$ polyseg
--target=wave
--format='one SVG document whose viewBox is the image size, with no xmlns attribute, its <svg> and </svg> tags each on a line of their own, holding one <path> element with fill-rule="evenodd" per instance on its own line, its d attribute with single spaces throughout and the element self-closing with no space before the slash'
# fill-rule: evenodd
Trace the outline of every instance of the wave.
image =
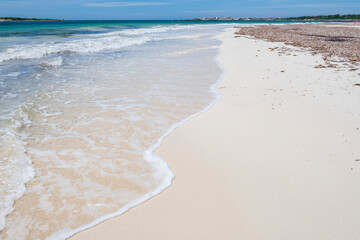
<svg viewBox="0 0 360 240">
<path fill-rule="evenodd" d="M 25 145 L 18 133 L 18 130 L 31 124 L 27 113 L 28 109 L 24 106 L 22 106 L 16 110 L 8 121 L 3 121 L 0 130 L 0 151 L 3 155 L 0 159 L 0 173 L 1 177 L 0 186 L 0 193 L 1 197 L 0 206 L 0 232 L 5 226 L 5 216 L 12 212 L 14 201 L 20 198 L 24 193 L 26 189 L 24 184 L 35 177 L 35 172 L 30 158 L 26 153 Z"/>
<path fill-rule="evenodd" d="M 220 51 L 219 47 L 209 47 L 217 50 L 217 54 L 214 60 L 221 71 L 221 73 L 216 82 L 209 87 L 209 91 L 214 97 L 212 101 L 206 106 L 201 110 L 174 124 L 159 138 L 155 144 L 145 151 L 143 156 L 144 160 L 151 163 L 155 166 L 157 170 L 157 174 L 161 175 L 163 180 L 161 184 L 157 188 L 138 198 L 128 203 L 117 211 L 113 213 L 103 216 L 88 224 L 76 229 L 65 229 L 54 234 L 46 239 L 48 240 L 67 239 L 78 233 L 93 227 L 107 220 L 114 218 L 123 214 L 130 210 L 130 209 L 139 205 L 143 203 L 157 195 L 161 193 L 165 190 L 172 185 L 175 175 L 166 161 L 157 154 L 155 152 L 161 145 L 165 138 L 173 132 L 179 127 L 183 125 L 190 120 L 206 112 L 216 103 L 221 99 L 221 95 L 216 89 L 219 83 L 222 81 L 226 71 L 221 65 L 218 60 L 218 56 Z"/>
<path fill-rule="evenodd" d="M 175 25 L 173 26 L 158 26 L 147 28 L 142 28 L 128 29 L 117 31 L 115 31 L 107 33 L 97 34 L 97 36 L 103 36 L 122 35 L 133 36 L 145 34 L 149 34 L 162 33 L 170 31 L 174 31 L 188 29 L 192 29 L 195 27 L 193 26 L 179 25 Z"/>
<path fill-rule="evenodd" d="M 192 28 L 189 26 L 172 26 L 170 27 L 157 27 L 133 29 L 129 29 L 99 34 L 92 34 L 86 35 L 86 38 L 79 39 L 60 42 L 55 42 L 51 41 L 35 44 L 24 44 L 14 45 L 6 49 L 2 52 L 0 52 L 0 63 L 5 61 L 21 59 L 37 59 L 48 56 L 53 54 L 72 53 L 84 54 L 89 53 L 95 53 L 105 51 L 117 50 L 126 47 L 143 44 L 152 40 L 159 40 L 163 38 L 157 37 L 153 34 L 165 33 L 163 32 Z M 51 61 L 49 65 L 47 61 L 42 65 L 60 66 L 61 65 L 60 61 Z M 179 38 L 189 38 L 189 36 L 176 36 Z"/>
<path fill-rule="evenodd" d="M 167 56 L 175 56 L 182 55 L 195 52 L 205 50 L 219 48 L 216 46 L 210 46 L 212 47 L 198 48 L 194 48 L 182 51 L 175 52 L 167 54 Z"/>
<path fill-rule="evenodd" d="M 104 51 L 115 50 L 134 45 L 142 44 L 151 40 L 151 38 L 149 37 L 128 38 L 119 36 L 110 36 L 112 37 L 94 38 L 80 39 L 71 41 L 61 42 L 46 42 L 38 44 L 32 44 L 16 45 L 9 48 L 5 49 L 5 51 L 0 53 L 0 62 L 11 60 L 20 59 L 32 59 L 41 58 L 52 54 L 71 53 L 80 53 L 80 54 L 101 52 Z"/>
<path fill-rule="evenodd" d="M 41 66 L 46 67 L 58 67 L 62 65 L 63 64 L 63 60 L 62 57 L 58 56 L 59 57 L 50 58 L 45 60 L 40 63 Z"/>
</svg>

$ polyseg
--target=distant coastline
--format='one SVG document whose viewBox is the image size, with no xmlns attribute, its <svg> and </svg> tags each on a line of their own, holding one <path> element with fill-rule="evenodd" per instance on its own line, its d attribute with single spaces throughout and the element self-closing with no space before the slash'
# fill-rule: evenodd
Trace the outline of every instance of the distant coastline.
<svg viewBox="0 0 360 240">
<path fill-rule="evenodd" d="M 251 21 L 255 20 L 270 21 L 277 21 L 275 20 L 284 21 L 337 21 L 360 21 L 360 14 L 353 14 L 343 15 L 338 14 L 334 15 L 328 15 L 310 16 L 290 17 L 286 18 L 260 17 L 208 17 L 191 19 L 187 19 L 187 20 L 192 21 Z"/>
<path fill-rule="evenodd" d="M 174 21 L 360 21 L 360 14 L 351 14 L 343 15 L 337 14 L 335 15 L 325 15 L 311 16 L 289 17 L 232 17 L 207 17 L 188 19 L 180 19 Z M 0 22 L 11 21 L 66 21 L 65 19 L 61 19 L 39 18 L 31 18 L 9 17 L 0 17 Z"/>
<path fill-rule="evenodd" d="M 33 18 L 26 18 L 10 17 L 0 17 L 0 22 L 11 21 L 64 21 L 64 19 L 60 20 L 61 19 L 49 19 Z"/>
</svg>

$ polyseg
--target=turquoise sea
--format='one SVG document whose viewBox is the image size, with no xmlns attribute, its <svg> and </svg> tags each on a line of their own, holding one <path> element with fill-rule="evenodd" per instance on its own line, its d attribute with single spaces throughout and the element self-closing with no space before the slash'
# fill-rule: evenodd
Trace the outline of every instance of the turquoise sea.
<svg viewBox="0 0 360 240">
<path fill-rule="evenodd" d="M 171 185 L 174 174 L 164 160 L 154 152 L 166 135 L 190 117 L 204 110 L 219 97 L 214 88 L 222 73 L 222 69 L 217 65 L 216 58 L 220 41 L 215 38 L 217 34 L 237 24 L 265 23 L 258 22 L 138 21 L 60 21 L 56 22 L 0 22 L 0 223 L 0 239 L 63 239 L 105 220 L 118 215 L 152 197 Z"/>
</svg>

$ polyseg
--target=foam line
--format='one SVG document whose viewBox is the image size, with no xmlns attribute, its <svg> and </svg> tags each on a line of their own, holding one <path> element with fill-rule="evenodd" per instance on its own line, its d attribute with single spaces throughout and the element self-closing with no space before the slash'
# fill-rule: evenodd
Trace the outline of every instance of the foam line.
<svg viewBox="0 0 360 240">
<path fill-rule="evenodd" d="M 221 82 L 226 71 L 220 64 L 218 60 L 219 52 L 219 46 L 214 60 L 222 72 L 219 78 L 214 84 L 210 86 L 210 92 L 215 94 L 215 99 L 210 103 L 202 110 L 177 123 L 173 124 L 167 131 L 166 133 L 162 135 L 154 145 L 144 152 L 144 159 L 149 162 L 153 163 L 154 166 L 156 166 L 160 173 L 164 175 L 164 180 L 162 184 L 152 191 L 128 203 L 116 212 L 109 214 L 97 219 L 89 224 L 83 226 L 79 228 L 70 230 L 65 229 L 59 232 L 58 232 L 47 238 L 47 240 L 54 240 L 67 239 L 76 234 L 82 231 L 93 227 L 105 221 L 116 217 L 130 210 L 130 209 L 139 205 L 159 194 L 172 185 L 172 182 L 176 175 L 171 171 L 171 168 L 164 159 L 154 152 L 158 148 L 159 148 L 164 139 L 172 133 L 176 129 L 187 122 L 191 119 L 198 116 L 203 113 L 207 111 L 217 102 L 221 99 L 221 95 L 216 89 L 219 83 Z"/>
</svg>

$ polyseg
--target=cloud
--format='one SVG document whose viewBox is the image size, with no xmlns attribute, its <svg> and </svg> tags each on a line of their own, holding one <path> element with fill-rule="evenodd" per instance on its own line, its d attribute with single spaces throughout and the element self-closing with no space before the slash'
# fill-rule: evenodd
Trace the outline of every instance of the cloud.
<svg viewBox="0 0 360 240">
<path fill-rule="evenodd" d="M 124 7 L 141 6 L 156 6 L 165 5 L 169 5 L 169 3 L 159 2 L 105 2 L 101 3 L 88 3 L 82 4 L 82 6 L 89 7 Z"/>
</svg>

